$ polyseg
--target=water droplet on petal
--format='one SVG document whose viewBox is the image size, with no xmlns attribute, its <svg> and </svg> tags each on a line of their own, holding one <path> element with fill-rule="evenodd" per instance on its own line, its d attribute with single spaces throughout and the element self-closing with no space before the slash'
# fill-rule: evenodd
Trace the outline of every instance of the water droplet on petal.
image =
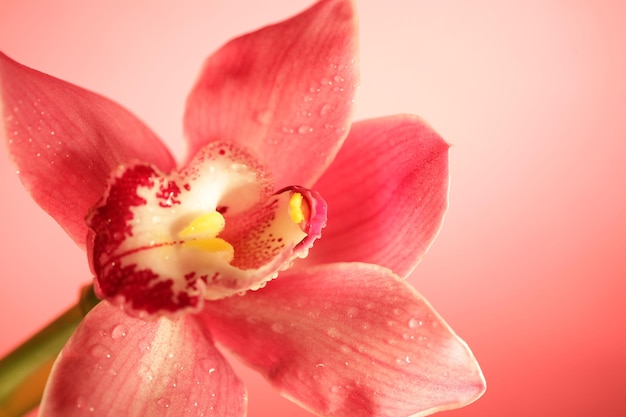
<svg viewBox="0 0 626 417">
<path fill-rule="evenodd" d="M 332 108 L 333 107 L 329 104 L 324 104 L 320 109 L 320 116 L 324 116 L 328 114 Z"/>
<path fill-rule="evenodd" d="M 273 115 L 273 114 L 269 109 L 265 109 L 258 112 L 257 113 L 255 117 L 256 122 L 262 125 L 269 125 L 272 119 Z"/>
<path fill-rule="evenodd" d="M 95 358 L 105 358 L 109 359 L 111 358 L 111 354 L 110 353 L 104 345 L 98 344 L 94 344 L 89 350 L 90 354 Z"/>
<path fill-rule="evenodd" d="M 335 327 L 331 327 L 327 330 L 327 334 L 331 337 L 335 338 L 339 336 L 340 336 L 340 332 Z"/>
<path fill-rule="evenodd" d="M 298 133 L 301 134 L 305 134 L 313 132 L 313 128 L 309 126 L 305 125 L 298 127 Z"/>
<path fill-rule="evenodd" d="M 127 328 L 123 325 L 117 325 L 112 329 L 111 333 L 111 337 L 114 339 L 119 339 L 125 337 L 127 334 Z"/>
<path fill-rule="evenodd" d="M 273 332 L 281 334 L 285 332 L 285 330 L 284 325 L 280 323 L 273 323 L 271 327 L 271 328 Z"/>
<path fill-rule="evenodd" d="M 146 339 L 142 339 L 139 343 L 139 346 L 140 350 L 150 350 L 151 348 L 151 343 L 150 341 Z"/>
<path fill-rule="evenodd" d="M 422 325 L 422 322 L 419 320 L 415 318 L 411 318 L 408 323 L 409 328 L 413 329 L 418 327 Z"/>
<path fill-rule="evenodd" d="M 169 399 L 165 398 L 162 397 L 157 400 L 157 405 L 164 408 L 168 408 L 170 404 L 170 403 Z"/>
</svg>

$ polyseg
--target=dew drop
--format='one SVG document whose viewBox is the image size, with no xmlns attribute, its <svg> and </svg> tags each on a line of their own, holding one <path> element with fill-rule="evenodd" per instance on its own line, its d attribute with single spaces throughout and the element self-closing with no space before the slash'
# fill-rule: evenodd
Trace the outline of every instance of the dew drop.
<svg viewBox="0 0 626 417">
<path fill-rule="evenodd" d="M 309 96 L 305 96 L 304 99 L 305 102 L 311 102 L 313 99 L 313 97 Z"/>
<path fill-rule="evenodd" d="M 114 327 L 111 332 L 111 337 L 114 339 L 120 339 L 126 336 L 128 331 L 126 327 L 125 326 L 120 324 Z"/>
<path fill-rule="evenodd" d="M 325 116 L 331 111 L 332 107 L 330 104 L 324 104 L 320 109 L 320 116 Z"/>
<path fill-rule="evenodd" d="M 408 322 L 408 327 L 412 329 L 414 329 L 422 325 L 423 324 L 422 321 L 415 318 L 411 318 Z"/>
<path fill-rule="evenodd" d="M 349 307 L 347 311 L 347 315 L 350 319 L 358 314 L 358 309 L 355 307 Z"/>
<path fill-rule="evenodd" d="M 331 327 L 327 330 L 327 334 L 331 337 L 335 338 L 339 336 L 340 336 L 340 332 L 335 327 Z"/>
<path fill-rule="evenodd" d="M 408 356 L 407 356 L 403 358 L 397 358 L 396 360 L 396 364 L 400 366 L 405 366 L 411 363 L 410 357 Z"/>
<path fill-rule="evenodd" d="M 111 355 L 109 351 L 108 351 L 106 347 L 100 344 L 96 344 L 91 347 L 89 351 L 91 355 L 95 358 L 105 358 L 110 359 Z"/>
<path fill-rule="evenodd" d="M 267 109 L 257 112 L 255 118 L 256 122 L 262 125 L 270 125 L 268 124 L 272 121 L 273 113 L 268 109 Z"/>
<path fill-rule="evenodd" d="M 337 82 L 344 82 L 344 78 L 338 75 L 337 74 L 334 78 L 334 81 Z"/>
<path fill-rule="evenodd" d="M 75 404 L 76 408 L 80 409 L 84 407 L 85 406 L 85 402 L 83 398 L 79 396 L 75 400 Z"/>
<path fill-rule="evenodd" d="M 159 407 L 168 408 L 169 408 L 170 403 L 169 399 L 162 397 L 161 397 L 156 402 Z"/>
<path fill-rule="evenodd" d="M 273 332 L 281 334 L 285 332 L 285 330 L 284 325 L 280 323 L 273 323 L 271 327 L 271 328 Z"/>
<path fill-rule="evenodd" d="M 142 339 L 139 343 L 139 348 L 144 351 L 152 349 L 151 348 L 151 342 L 146 339 Z"/>
<path fill-rule="evenodd" d="M 301 134 L 305 134 L 313 132 L 313 128 L 309 126 L 305 125 L 298 127 L 298 133 Z"/>
</svg>

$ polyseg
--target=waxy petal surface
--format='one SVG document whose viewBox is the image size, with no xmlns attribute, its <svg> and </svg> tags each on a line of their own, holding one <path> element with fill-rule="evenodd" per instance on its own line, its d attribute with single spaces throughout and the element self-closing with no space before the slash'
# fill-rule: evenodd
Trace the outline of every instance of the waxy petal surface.
<svg viewBox="0 0 626 417">
<path fill-rule="evenodd" d="M 101 96 L 19 64 L 0 52 L 0 93 L 4 130 L 10 155 L 17 166 L 21 180 L 36 202 L 62 226 L 77 244 L 84 247 L 87 234 L 87 228 L 84 219 L 88 211 L 98 200 L 105 190 L 110 173 L 117 165 L 137 159 L 154 164 L 166 172 L 175 166 L 172 156 L 155 134 L 133 115 L 117 104 Z"/>
<path fill-rule="evenodd" d="M 416 291 L 387 269 L 357 262 L 321 266 L 301 271 L 288 271 L 260 291 L 209 303 L 202 315 L 216 339 L 261 372 L 285 395 L 322 416 L 345 417 L 383 416 L 390 417 L 422 416 L 437 411 L 459 407 L 476 400 L 484 391 L 484 380 L 475 359 L 467 346 Z"/>
<path fill-rule="evenodd" d="M 356 261 L 377 264 L 389 268 L 401 276 L 406 276 L 418 263 L 439 231 L 447 207 L 448 185 L 448 155 L 449 147 L 432 128 L 416 116 L 400 115 L 358 122 L 354 124 L 348 138 L 334 162 L 314 186 L 324 197 L 328 204 L 330 221 L 324 231 L 324 235 L 311 252 L 307 262 L 313 264 L 347 261 Z"/>
<path fill-rule="evenodd" d="M 228 417 L 245 416 L 246 397 L 243 385 L 217 350 L 206 332 L 192 315 L 174 321 L 165 318 L 147 322 L 129 317 L 123 311 L 103 301 L 89 313 L 64 348 L 56 362 L 45 392 L 40 412 L 41 417 L 73 416 L 123 417 L 166 416 L 177 417 L 186 415 Z"/>
<path fill-rule="evenodd" d="M 185 120 L 186 133 L 189 141 L 189 156 L 193 154 L 208 142 L 219 140 L 234 141 L 251 148 L 264 165 L 271 167 L 278 189 L 291 185 L 311 186 L 335 155 L 347 133 L 357 78 L 356 49 L 356 24 L 352 2 L 348 0 L 322 0 L 306 11 L 286 21 L 238 38 L 228 43 L 206 61 L 203 71 L 188 99 Z"/>
</svg>

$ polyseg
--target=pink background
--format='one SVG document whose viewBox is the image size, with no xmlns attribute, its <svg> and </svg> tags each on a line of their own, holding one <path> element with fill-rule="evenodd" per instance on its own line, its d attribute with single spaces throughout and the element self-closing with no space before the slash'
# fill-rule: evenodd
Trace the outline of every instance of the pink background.
<svg viewBox="0 0 626 417">
<path fill-rule="evenodd" d="M 442 233 L 410 281 L 427 297 L 472 348 L 481 363 L 488 382 L 488 393 L 473 406 L 443 414 L 452 416 L 626 416 L 626 317 L 624 304 L 626 265 L 626 3 L 615 1 L 483 1 L 475 8 L 462 1 L 357 0 L 361 21 L 362 82 L 356 115 L 358 119 L 406 111 L 424 116 L 453 145 L 451 205 Z M 184 99 L 204 58 L 231 37 L 292 15 L 310 4 L 310 0 L 184 0 L 176 7 L 163 0 L 90 2 L 67 0 L 54 2 L 2 0 L 0 4 L 0 49 L 28 65 L 107 95 L 136 112 L 164 138 L 178 157 L 182 156 L 181 124 Z M 0 268 L 0 352 L 5 352 L 75 301 L 79 286 L 90 279 L 84 255 L 22 189 L 2 147 L 0 155 L 1 235 Z M 309 415 L 277 395 L 257 376 L 236 364 L 250 389 L 250 417 Z"/>
</svg>

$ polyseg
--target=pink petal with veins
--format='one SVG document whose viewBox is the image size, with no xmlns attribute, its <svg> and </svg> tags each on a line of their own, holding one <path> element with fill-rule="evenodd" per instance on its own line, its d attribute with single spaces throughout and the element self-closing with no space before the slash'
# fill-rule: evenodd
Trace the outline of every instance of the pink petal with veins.
<svg viewBox="0 0 626 417">
<path fill-rule="evenodd" d="M 209 335 L 197 321 L 195 316 L 186 316 L 175 321 L 164 318 L 148 322 L 130 317 L 119 309 L 104 301 L 89 313 L 65 347 L 56 362 L 45 392 L 39 417 L 76 416 L 123 417 L 166 416 L 177 417 L 185 415 L 227 417 L 245 416 L 246 397 L 243 385 L 214 346 Z"/>
<path fill-rule="evenodd" d="M 477 399 L 485 390 L 484 380 L 475 358 L 467 346 L 417 292 L 387 269 L 369 264 L 345 263 L 319 266 L 302 271 L 288 271 L 260 291 L 207 304 L 202 316 L 216 339 L 261 372 L 286 396 L 321 416 L 346 417 L 384 416 L 389 417 L 423 416 L 438 411 L 460 407 Z"/>
<path fill-rule="evenodd" d="M 176 164 L 169 152 L 153 132 L 133 115 L 115 103 L 101 96 L 19 64 L 0 52 L 0 96 L 3 106 L 4 130 L 10 155 L 17 166 L 22 182 L 38 204 L 52 216 L 67 232 L 78 245 L 84 246 L 88 231 L 83 218 L 104 192 L 111 172 L 117 165 L 135 159 L 149 162 L 168 172 Z"/>
<path fill-rule="evenodd" d="M 314 186 L 328 203 L 330 221 L 324 231 L 323 239 L 318 242 L 307 260 L 309 264 L 347 261 L 356 261 L 377 264 L 390 268 L 398 275 L 405 276 L 416 266 L 439 231 L 447 205 L 448 183 L 448 145 L 424 122 L 416 116 L 400 115 L 358 122 L 353 125 L 349 136 L 334 162 Z"/>
<path fill-rule="evenodd" d="M 185 126 L 190 146 L 189 153 L 190 157 L 209 141 L 235 141 L 252 149 L 264 165 L 271 166 L 278 189 L 295 184 L 310 186 L 319 176 L 330 162 L 343 142 L 349 126 L 353 98 L 357 82 L 356 45 L 356 24 L 352 2 L 348 0 L 322 0 L 298 16 L 231 41 L 206 61 L 203 71 L 188 99 L 185 117 Z"/>
</svg>

